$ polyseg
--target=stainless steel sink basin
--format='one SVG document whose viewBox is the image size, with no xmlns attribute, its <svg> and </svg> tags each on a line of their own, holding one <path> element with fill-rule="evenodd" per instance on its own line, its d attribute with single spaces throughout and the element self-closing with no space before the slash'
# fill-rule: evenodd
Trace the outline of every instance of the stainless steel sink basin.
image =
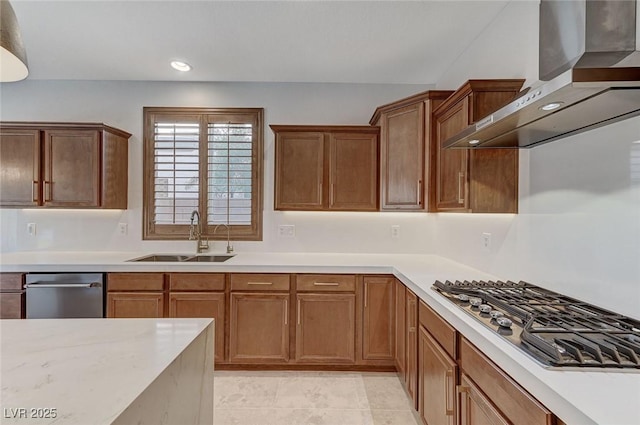
<svg viewBox="0 0 640 425">
<path fill-rule="evenodd" d="M 140 262 L 181 262 L 186 261 L 193 256 L 187 255 L 183 255 L 161 254 L 152 254 L 147 256 L 136 258 L 127 261 Z"/>
<path fill-rule="evenodd" d="M 184 261 L 193 262 L 223 262 L 233 257 L 233 255 L 199 255 L 190 258 Z"/>
<path fill-rule="evenodd" d="M 223 262 L 234 256 L 232 255 L 196 255 L 198 256 L 190 255 L 168 254 L 153 254 L 128 260 L 126 261 L 137 262 Z"/>
</svg>

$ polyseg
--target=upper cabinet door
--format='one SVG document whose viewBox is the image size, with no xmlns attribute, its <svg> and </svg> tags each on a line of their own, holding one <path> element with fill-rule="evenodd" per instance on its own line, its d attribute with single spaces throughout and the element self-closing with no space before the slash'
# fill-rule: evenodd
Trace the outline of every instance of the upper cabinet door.
<svg viewBox="0 0 640 425">
<path fill-rule="evenodd" d="M 28 207 L 40 205 L 40 198 L 40 132 L 36 130 L 22 130 L 0 129 L 0 206 Z"/>
<path fill-rule="evenodd" d="M 275 210 L 323 210 L 324 147 L 324 134 L 320 132 L 284 132 L 276 134 L 275 194 Z"/>
<path fill-rule="evenodd" d="M 436 116 L 435 120 L 436 132 L 436 149 L 437 161 L 436 165 L 438 172 L 436 178 L 436 210 L 466 210 L 468 206 L 467 185 L 468 151 L 464 149 L 443 149 L 442 144 L 449 138 L 466 128 L 469 123 L 469 99 L 466 97 L 441 115 Z"/>
<path fill-rule="evenodd" d="M 377 134 L 357 133 L 331 133 L 330 138 L 330 163 L 329 186 L 329 210 L 342 210 L 375 211 L 378 207 L 377 199 L 378 187 L 377 183 L 378 161 L 378 139 Z"/>
<path fill-rule="evenodd" d="M 99 193 L 100 175 L 100 136 L 98 130 L 49 130 L 44 132 L 44 175 L 43 188 L 44 198 L 43 202 L 44 206 L 61 207 L 96 207 L 100 205 Z"/>
<path fill-rule="evenodd" d="M 424 102 L 420 102 L 381 115 L 381 210 L 420 210 L 424 208 L 424 163 L 425 137 L 424 133 L 425 111 Z"/>
</svg>

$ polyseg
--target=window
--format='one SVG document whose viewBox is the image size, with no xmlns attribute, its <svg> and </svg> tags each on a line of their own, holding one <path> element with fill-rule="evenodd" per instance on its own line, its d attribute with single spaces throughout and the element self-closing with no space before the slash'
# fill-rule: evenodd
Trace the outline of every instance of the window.
<svg viewBox="0 0 640 425">
<path fill-rule="evenodd" d="M 192 211 L 198 210 L 202 219 L 203 235 L 211 239 L 226 239 L 226 230 L 223 226 L 214 233 L 217 225 L 230 225 L 231 240 L 262 240 L 262 205 L 263 109 L 251 108 L 224 109 L 200 108 L 159 108 L 145 107 L 144 112 L 144 175 L 143 200 L 144 239 L 175 240 L 188 239 Z"/>
</svg>

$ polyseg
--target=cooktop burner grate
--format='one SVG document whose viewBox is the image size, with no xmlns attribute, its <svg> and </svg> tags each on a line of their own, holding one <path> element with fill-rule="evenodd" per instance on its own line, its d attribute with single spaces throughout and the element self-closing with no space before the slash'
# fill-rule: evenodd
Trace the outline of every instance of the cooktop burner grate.
<svg viewBox="0 0 640 425">
<path fill-rule="evenodd" d="M 567 366 L 632 369 L 640 369 L 640 321 L 602 309 L 592 305 L 525 282 L 471 281 L 441 282 L 437 281 L 433 288 L 473 316 L 545 365 L 557 367 Z M 497 318 L 504 315 L 507 321 Z"/>
</svg>

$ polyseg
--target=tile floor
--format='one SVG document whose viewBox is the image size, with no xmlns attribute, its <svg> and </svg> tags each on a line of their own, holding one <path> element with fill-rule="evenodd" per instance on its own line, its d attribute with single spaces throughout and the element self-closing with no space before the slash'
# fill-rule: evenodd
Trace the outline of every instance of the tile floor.
<svg viewBox="0 0 640 425">
<path fill-rule="evenodd" d="M 410 403 L 395 373 L 320 372 L 276 371 L 216 371 L 214 379 L 214 425 L 417 425 Z"/>
</svg>

